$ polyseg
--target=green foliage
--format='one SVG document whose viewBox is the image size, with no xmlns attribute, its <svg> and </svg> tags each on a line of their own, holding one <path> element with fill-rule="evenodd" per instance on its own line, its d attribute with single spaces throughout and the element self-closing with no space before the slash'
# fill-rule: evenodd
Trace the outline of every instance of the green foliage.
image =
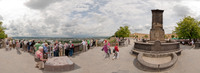
<svg viewBox="0 0 200 73">
<path fill-rule="evenodd" d="M 8 38 L 7 37 L 7 35 L 6 35 L 4 30 L 7 29 L 2 26 L 3 23 L 0 21 L 0 39 Z"/>
<path fill-rule="evenodd" d="M 147 39 L 148 37 L 148 35 L 143 36 Z"/>
<path fill-rule="evenodd" d="M 174 38 L 176 36 L 172 35 L 171 34 L 171 38 Z"/>
<path fill-rule="evenodd" d="M 169 38 L 167 36 L 167 35 L 165 35 L 165 39 Z"/>
<path fill-rule="evenodd" d="M 130 33 L 130 30 L 128 28 L 130 27 L 126 26 L 123 26 L 125 27 L 120 27 L 120 29 L 117 29 L 119 30 L 115 32 L 115 36 L 118 37 L 124 37 L 122 38 L 126 37 L 129 37 Z"/>
<path fill-rule="evenodd" d="M 138 35 L 137 35 L 134 37 L 138 38 Z"/>
<path fill-rule="evenodd" d="M 108 40 L 110 43 L 116 43 L 117 42 L 116 39 L 112 39 Z"/>
<path fill-rule="evenodd" d="M 200 26 L 199 28 L 200 22 L 189 16 L 188 16 L 184 18 L 179 22 L 176 24 L 179 26 L 175 27 L 175 31 L 174 31 L 178 36 L 179 38 L 190 39 L 195 39 L 200 37 Z"/>
</svg>

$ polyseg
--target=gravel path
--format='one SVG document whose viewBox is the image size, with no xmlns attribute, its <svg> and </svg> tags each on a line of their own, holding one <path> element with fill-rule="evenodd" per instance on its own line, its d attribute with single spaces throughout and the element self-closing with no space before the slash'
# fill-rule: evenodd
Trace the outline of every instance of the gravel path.
<svg viewBox="0 0 200 73">
<path fill-rule="evenodd" d="M 136 56 L 130 54 L 131 49 L 133 46 L 133 44 L 130 45 L 122 48 L 122 47 L 119 48 L 120 52 L 120 59 L 116 60 L 112 60 L 112 56 L 111 58 L 104 59 L 104 52 L 102 51 L 101 50 L 102 47 L 96 47 L 87 51 L 70 58 L 76 65 L 75 68 L 75 70 L 64 72 L 61 73 L 156 73 L 154 72 L 149 72 L 141 70 L 135 65 L 135 60 Z M 35 69 L 35 63 L 31 54 L 13 49 L 11 51 L 7 51 L 4 49 L 0 49 L 0 73 L 54 73 L 52 72 L 48 72 L 40 70 L 39 71 L 36 67 Z M 179 57 L 177 63 L 170 69 L 165 71 L 159 72 L 155 72 L 158 73 L 199 73 L 200 71 L 200 50 L 196 49 L 188 49 L 187 50 L 188 46 L 181 46 L 181 48 L 185 48 L 182 53 Z"/>
</svg>

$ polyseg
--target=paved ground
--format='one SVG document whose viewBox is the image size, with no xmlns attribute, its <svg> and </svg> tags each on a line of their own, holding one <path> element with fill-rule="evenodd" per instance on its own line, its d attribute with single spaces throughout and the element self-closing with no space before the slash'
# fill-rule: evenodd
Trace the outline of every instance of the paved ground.
<svg viewBox="0 0 200 73">
<path fill-rule="evenodd" d="M 61 73 L 154 73 L 156 72 L 150 72 L 144 71 L 137 67 L 136 64 L 136 59 L 135 61 L 136 56 L 130 54 L 130 51 L 133 46 L 133 44 L 126 47 L 120 48 L 120 59 L 116 60 L 108 59 L 104 59 L 104 52 L 100 51 L 102 47 L 98 47 L 91 49 L 88 51 L 77 55 L 73 57 L 70 57 L 72 61 L 76 64 L 76 69 L 71 71 Z M 10 50 L 12 51 L 7 51 L 4 49 L 0 49 L 0 73 L 52 73 L 50 72 L 46 72 L 35 68 L 35 63 L 32 55 L 28 53 L 24 52 L 17 51 L 16 49 Z M 177 63 L 170 69 L 165 71 L 155 73 L 198 73 L 200 72 L 200 50 L 196 49 L 190 49 L 191 47 L 189 46 L 181 45 L 181 48 L 185 48 L 184 49 L 182 53 L 179 57 Z"/>
</svg>

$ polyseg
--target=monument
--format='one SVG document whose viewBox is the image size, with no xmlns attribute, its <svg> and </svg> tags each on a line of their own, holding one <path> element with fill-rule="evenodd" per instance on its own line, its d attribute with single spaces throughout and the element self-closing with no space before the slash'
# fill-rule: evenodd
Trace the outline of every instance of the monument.
<svg viewBox="0 0 200 73">
<path fill-rule="evenodd" d="M 157 40 L 164 41 L 165 39 L 163 25 L 163 20 L 162 22 L 163 18 L 163 14 L 164 10 L 152 10 L 152 27 L 150 31 L 150 41 L 156 41 Z"/>
<path fill-rule="evenodd" d="M 47 62 L 46 60 L 46 63 L 44 65 L 44 71 L 59 72 L 65 71 L 69 71 L 74 69 L 74 65 L 75 65 L 67 56 L 63 56 L 61 57 L 57 57 L 49 58 Z"/>
<path fill-rule="evenodd" d="M 151 10 L 152 12 L 152 28 L 150 30 L 150 40 L 148 41 L 138 41 L 134 43 L 134 48 L 133 46 L 132 52 L 135 54 L 137 54 L 137 60 L 141 66 L 143 66 L 149 69 L 154 70 L 164 70 L 169 68 L 175 64 L 178 58 L 178 56 L 176 56 L 181 54 L 181 51 L 180 46 L 178 42 L 169 41 L 165 41 L 165 33 L 163 27 L 163 14 L 164 10 L 161 10 L 157 9 L 155 10 Z M 169 61 L 165 63 L 159 62 L 161 63 L 157 63 L 147 62 L 152 60 L 149 60 L 149 59 L 153 59 L 156 60 L 154 58 L 163 60 L 161 59 L 165 58 L 170 60 Z M 147 59 L 145 58 L 148 58 L 148 60 Z"/>
</svg>

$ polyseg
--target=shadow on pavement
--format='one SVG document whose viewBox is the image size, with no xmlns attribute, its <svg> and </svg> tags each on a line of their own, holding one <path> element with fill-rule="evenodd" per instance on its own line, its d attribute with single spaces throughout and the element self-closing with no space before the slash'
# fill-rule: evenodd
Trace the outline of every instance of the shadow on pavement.
<svg viewBox="0 0 200 73">
<path fill-rule="evenodd" d="M 18 48 L 16 48 L 17 54 L 21 55 L 22 54 Z"/>
<path fill-rule="evenodd" d="M 131 73 L 127 70 L 119 70 L 116 72 L 111 72 L 114 73 Z"/>
</svg>

